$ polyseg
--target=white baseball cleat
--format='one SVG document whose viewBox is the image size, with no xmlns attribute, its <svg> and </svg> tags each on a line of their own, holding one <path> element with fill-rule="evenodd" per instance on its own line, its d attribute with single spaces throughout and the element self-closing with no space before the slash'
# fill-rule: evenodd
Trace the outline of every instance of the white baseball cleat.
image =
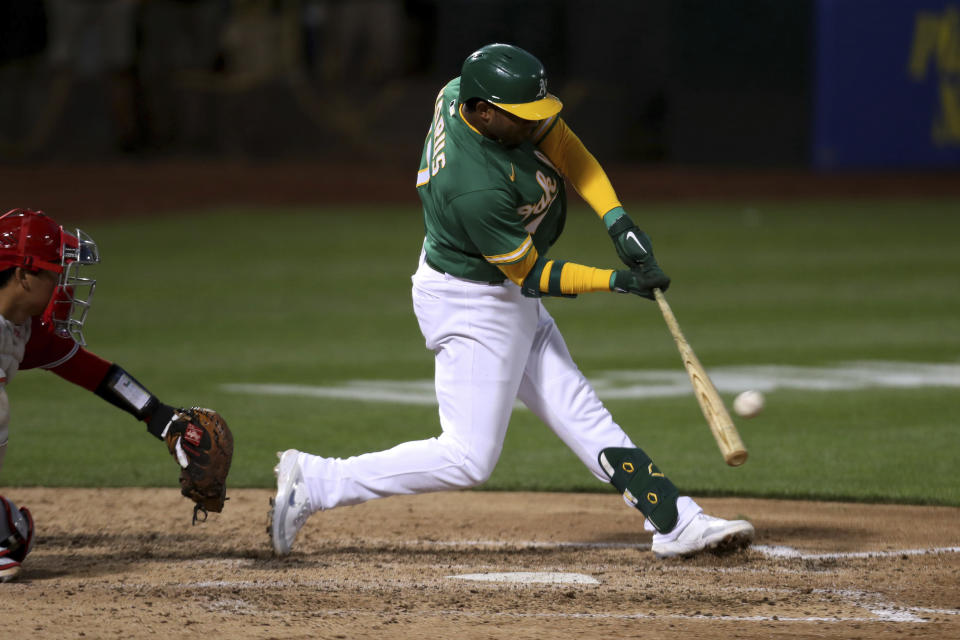
<svg viewBox="0 0 960 640">
<path fill-rule="evenodd" d="M 700 512 L 679 534 L 664 534 L 654 533 L 651 550 L 657 558 L 665 558 L 677 556 L 690 556 L 708 549 L 722 552 L 747 547 L 752 541 L 756 531 L 749 522 L 742 520 L 734 520 L 730 521 L 710 516 Z"/>
<path fill-rule="evenodd" d="M 313 511 L 300 466 L 302 456 L 307 455 L 293 449 L 277 454 L 280 460 L 274 469 L 277 480 L 277 493 L 275 498 L 271 499 L 271 508 L 268 513 L 268 532 L 271 536 L 274 553 L 279 556 L 289 554 L 297 534 Z"/>
</svg>

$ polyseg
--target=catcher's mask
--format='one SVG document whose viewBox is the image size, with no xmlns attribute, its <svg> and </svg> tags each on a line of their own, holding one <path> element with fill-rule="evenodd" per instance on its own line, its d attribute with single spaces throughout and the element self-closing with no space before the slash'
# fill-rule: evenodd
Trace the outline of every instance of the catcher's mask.
<svg viewBox="0 0 960 640">
<path fill-rule="evenodd" d="M 18 266 L 31 271 L 46 270 L 59 274 L 59 282 L 42 317 L 43 325 L 59 336 L 71 338 L 82 346 L 86 344 L 82 331 L 97 281 L 80 275 L 80 266 L 100 263 L 98 248 L 91 237 L 79 229 L 74 233 L 70 233 L 43 212 L 27 209 L 13 209 L 0 217 L 0 270 Z"/>
<path fill-rule="evenodd" d="M 547 78 L 545 68 L 537 58 L 523 49 L 509 44 L 494 43 L 485 46 L 472 53 L 464 62 L 461 70 L 459 100 L 462 104 L 473 98 L 479 98 L 525 120 L 542 120 L 557 114 L 562 108 L 562 103 L 557 97 L 547 91 Z"/>
</svg>

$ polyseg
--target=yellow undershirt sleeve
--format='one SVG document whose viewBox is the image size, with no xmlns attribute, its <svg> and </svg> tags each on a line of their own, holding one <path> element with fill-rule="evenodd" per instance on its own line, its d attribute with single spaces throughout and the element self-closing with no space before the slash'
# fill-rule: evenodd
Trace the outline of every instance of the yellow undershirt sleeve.
<svg viewBox="0 0 960 640">
<path fill-rule="evenodd" d="M 610 281 L 613 273 L 613 269 L 601 269 L 564 261 L 561 266 L 560 279 L 560 289 L 563 294 L 576 294 L 603 291 L 610 291 Z M 556 265 L 555 261 L 551 260 L 544 266 L 539 282 L 540 290 L 545 293 L 549 291 L 550 278 L 553 269 Z"/>
<path fill-rule="evenodd" d="M 568 262 L 563 265 L 561 276 L 561 291 L 565 294 L 575 294 L 602 291 L 610 291 L 610 281 L 613 273 L 613 269 L 601 269 Z"/>
<path fill-rule="evenodd" d="M 599 163 L 561 118 L 556 123 L 538 144 L 539 148 L 570 181 L 580 195 L 600 217 L 615 207 L 622 206 L 607 176 Z"/>
<path fill-rule="evenodd" d="M 575 294 L 599 291 L 610 291 L 610 281 L 613 273 L 613 269 L 601 269 L 569 262 L 549 260 L 543 264 L 538 281 L 540 292 L 551 295 L 558 295 L 557 288 L 564 294 Z M 525 280 L 539 260 L 538 253 L 529 236 L 516 250 L 506 254 L 484 257 L 492 264 L 498 267 L 508 278 L 519 286 L 523 286 Z M 558 273 L 554 275 L 554 269 L 559 269 Z"/>
</svg>

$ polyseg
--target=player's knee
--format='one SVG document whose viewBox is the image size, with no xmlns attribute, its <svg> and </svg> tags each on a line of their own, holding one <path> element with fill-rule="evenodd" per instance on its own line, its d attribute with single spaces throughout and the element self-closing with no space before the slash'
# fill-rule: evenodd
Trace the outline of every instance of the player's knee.
<svg viewBox="0 0 960 640">
<path fill-rule="evenodd" d="M 462 455 L 458 456 L 449 476 L 454 488 L 467 489 L 481 485 L 487 481 L 493 472 L 493 465 L 484 459 L 469 452 L 462 452 Z"/>
<path fill-rule="evenodd" d="M 0 582 L 11 580 L 20 572 L 20 565 L 31 550 L 34 537 L 34 526 L 31 514 L 27 508 L 19 508 L 12 502 L 0 495 Z"/>
<path fill-rule="evenodd" d="M 453 440 L 447 440 L 441 435 L 441 441 L 446 440 L 445 444 L 453 467 L 450 477 L 456 488 L 471 488 L 485 483 L 490 477 L 496 464 L 498 456 L 487 452 L 470 449 L 461 443 Z"/>
<path fill-rule="evenodd" d="M 466 487 L 473 487 L 481 485 L 487 481 L 492 474 L 495 464 L 495 460 L 491 462 L 485 459 L 473 456 L 469 456 L 464 462 L 462 466 L 462 470 L 468 483 Z"/>
</svg>

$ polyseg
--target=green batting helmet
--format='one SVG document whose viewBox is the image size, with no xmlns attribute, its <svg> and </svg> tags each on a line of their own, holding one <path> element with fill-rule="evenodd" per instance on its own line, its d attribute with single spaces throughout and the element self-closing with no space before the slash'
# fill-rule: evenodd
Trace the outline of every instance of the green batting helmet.
<svg viewBox="0 0 960 640">
<path fill-rule="evenodd" d="M 561 101 L 547 91 L 547 79 L 544 67 L 538 59 L 527 51 L 512 45 L 495 43 L 484 46 L 471 54 L 463 63 L 461 72 L 459 100 L 462 104 L 472 98 L 479 98 L 523 119 L 530 120 L 542 120 L 557 114 L 562 108 Z"/>
</svg>

